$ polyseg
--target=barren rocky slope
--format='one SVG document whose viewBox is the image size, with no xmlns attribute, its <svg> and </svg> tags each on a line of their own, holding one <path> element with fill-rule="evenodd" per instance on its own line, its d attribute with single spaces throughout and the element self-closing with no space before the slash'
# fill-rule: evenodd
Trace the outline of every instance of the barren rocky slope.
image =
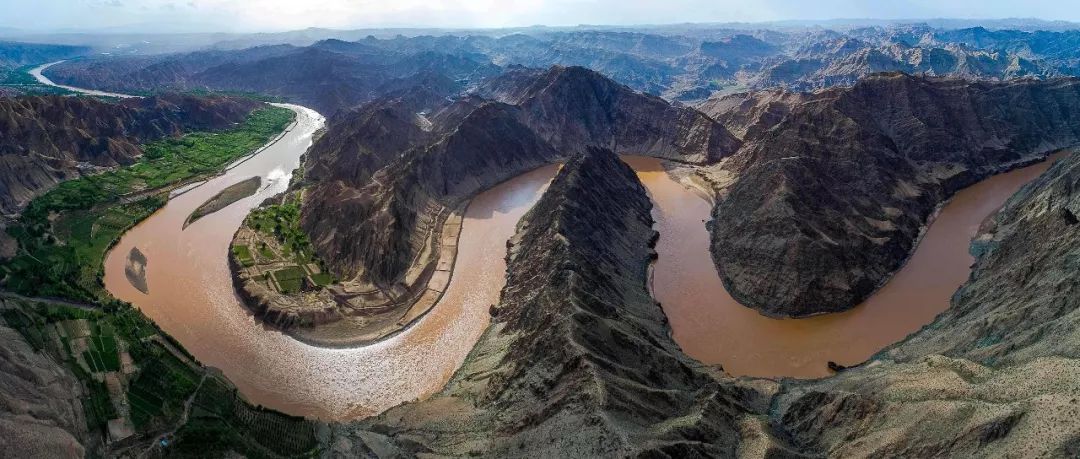
<svg viewBox="0 0 1080 459">
<path fill-rule="evenodd" d="M 229 127 L 245 118 L 258 103 L 250 100 L 236 98 L 169 95 L 142 99 L 131 99 L 114 104 L 93 99 L 53 96 L 6 98 L 0 100 L 0 212 L 7 214 L 16 212 L 32 198 L 55 184 L 101 168 L 129 164 L 141 154 L 140 143 L 195 130 L 215 130 Z"/>
<path fill-rule="evenodd" d="M 332 455 L 410 456 L 422 453 L 498 457 L 538 455 L 577 457 L 641 455 L 672 456 L 733 456 L 740 447 L 740 428 L 752 431 L 753 418 L 766 412 L 769 398 L 754 384 L 725 378 L 683 355 L 671 339 L 664 315 L 644 286 L 654 235 L 648 197 L 631 169 L 609 151 L 597 150 L 569 161 L 534 208 L 523 218 L 510 250 L 507 285 L 499 305 L 491 307 L 492 323 L 446 388 L 431 399 L 394 408 L 376 418 L 334 428 Z"/>
<path fill-rule="evenodd" d="M 766 93 L 716 104 L 717 118 L 742 135 L 743 147 L 726 161 L 722 168 L 737 178 L 723 192 L 710 224 L 713 255 L 730 293 L 742 303 L 768 315 L 798 316 L 849 309 L 872 293 L 906 259 L 934 208 L 956 191 L 994 173 L 1044 157 L 1048 152 L 1080 142 L 1080 81 L 1071 79 L 985 83 L 923 78 L 893 73 L 872 76 L 853 86 L 811 94 Z"/>
<path fill-rule="evenodd" d="M 736 149 L 739 142 L 722 127 L 694 109 L 674 107 L 657 98 L 639 94 L 588 69 L 556 67 L 501 86 L 501 93 L 480 92 L 499 101 L 469 95 L 449 104 L 424 91 L 371 103 L 335 122 L 310 151 L 305 179 L 311 185 L 304 204 L 303 223 L 321 257 L 345 278 L 354 277 L 383 286 L 397 281 L 420 252 L 428 234 L 448 212 L 478 192 L 523 172 L 592 147 L 618 147 L 620 153 L 635 153 L 698 162 L 724 157 Z M 428 112 L 422 120 L 417 113 Z"/>
<path fill-rule="evenodd" d="M 87 439 L 86 424 L 80 399 L 82 387 L 71 373 L 45 354 L 35 352 L 19 333 L 8 327 L 0 319 L 0 456 L 10 457 L 39 458 L 84 457 L 85 452 L 83 444 Z M 0 299 L 0 309 L 4 308 L 3 299 Z"/>
</svg>

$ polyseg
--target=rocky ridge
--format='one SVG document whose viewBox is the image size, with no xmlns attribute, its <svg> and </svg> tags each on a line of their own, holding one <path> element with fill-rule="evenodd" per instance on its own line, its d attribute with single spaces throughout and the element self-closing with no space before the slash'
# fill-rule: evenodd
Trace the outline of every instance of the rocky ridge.
<svg viewBox="0 0 1080 459">
<path fill-rule="evenodd" d="M 329 442 L 332 456 L 481 455 L 491 457 L 520 456 L 540 454 L 570 456 L 653 455 L 733 456 L 740 448 L 740 431 L 750 436 L 768 408 L 767 383 L 733 380 L 684 356 L 672 340 L 662 311 L 645 288 L 646 272 L 656 235 L 651 228 L 650 202 L 632 170 L 609 151 L 597 149 L 569 161 L 534 208 L 522 220 L 510 250 L 507 283 L 499 305 L 492 307 L 492 323 L 444 391 L 425 401 L 402 405 L 374 418 L 336 427 Z"/>
<path fill-rule="evenodd" d="M 1080 33 L 1075 30 L 1041 31 L 993 30 L 977 27 L 958 29 L 945 23 L 940 27 L 916 24 L 830 29 L 768 25 L 673 26 L 607 29 L 582 27 L 577 30 L 524 29 L 477 31 L 414 31 L 418 36 L 390 35 L 364 37 L 359 31 L 306 31 L 312 38 L 291 43 L 309 44 L 320 36 L 359 40 L 326 39 L 306 46 L 278 45 L 229 50 L 245 40 L 223 43 L 217 49 L 155 56 L 107 55 L 68 62 L 48 71 L 51 78 L 78 86 L 129 92 L 200 88 L 273 94 L 313 107 L 327 115 L 386 95 L 432 73 L 456 87 L 448 95 L 512 68 L 546 69 L 556 65 L 588 67 L 636 90 L 673 100 L 698 101 L 715 94 L 775 88 L 804 91 L 854 84 L 859 78 L 886 71 L 998 81 L 1023 77 L 1048 78 L 1080 74 L 1076 51 Z M 247 42 L 269 42 L 267 36 Z M 1032 27 L 1013 22 L 1012 27 Z"/>
</svg>

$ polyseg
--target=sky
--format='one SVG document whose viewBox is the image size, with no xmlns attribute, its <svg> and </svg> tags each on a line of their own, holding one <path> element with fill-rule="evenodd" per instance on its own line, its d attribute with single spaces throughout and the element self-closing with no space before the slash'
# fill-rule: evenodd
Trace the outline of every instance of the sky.
<svg viewBox="0 0 1080 459">
<path fill-rule="evenodd" d="M 244 32 L 296 30 L 311 27 L 337 28 L 412 27 L 480 28 L 540 25 L 559 26 L 586 24 L 601 25 L 628 25 L 697 22 L 755 22 L 789 20 L 817 20 L 842 18 L 907 19 L 951 18 L 971 19 L 1036 18 L 1052 20 L 1080 21 L 1080 2 L 1071 0 L 666 0 L 275 0 L 0 0 L 0 28 L 13 28 L 30 31 L 85 30 L 115 30 L 149 32 L 199 31 Z"/>
</svg>

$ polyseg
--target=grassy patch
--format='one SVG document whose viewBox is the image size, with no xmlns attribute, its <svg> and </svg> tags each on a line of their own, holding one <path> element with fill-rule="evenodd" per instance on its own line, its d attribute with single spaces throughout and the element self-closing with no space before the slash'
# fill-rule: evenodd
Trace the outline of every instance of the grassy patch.
<svg viewBox="0 0 1080 459">
<path fill-rule="evenodd" d="M 244 245 L 239 245 L 232 247 L 233 253 L 237 260 L 242 266 L 247 267 L 254 265 L 254 259 L 252 255 L 248 246 Z"/>
<path fill-rule="evenodd" d="M 257 192 L 261 184 L 261 177 L 255 176 L 230 186 L 218 193 L 199 207 L 190 215 L 185 223 L 185 227 L 203 217 L 226 207 L 237 201 L 253 195 Z"/>
<path fill-rule="evenodd" d="M 336 280 L 334 276 L 328 273 L 322 272 L 310 276 L 313 283 L 318 286 L 323 286 L 328 285 L 332 283 Z"/>
<path fill-rule="evenodd" d="M 101 282 L 103 260 L 108 249 L 122 233 L 164 205 L 167 198 L 164 188 L 192 178 L 215 173 L 234 160 L 249 153 L 283 130 L 293 120 L 293 112 L 285 108 L 270 107 L 254 111 L 240 127 L 219 133 L 193 133 L 177 139 L 167 139 L 144 145 L 144 156 L 134 165 L 97 175 L 64 182 L 49 192 L 31 201 L 18 222 L 7 230 L 19 241 L 20 254 L 0 266 L 0 276 L 4 276 L 3 285 L 10 290 L 27 295 L 56 297 L 92 302 L 107 298 Z"/>
<path fill-rule="evenodd" d="M 317 443 L 313 424 L 302 419 L 247 405 L 226 385 L 215 378 L 208 378 L 194 400 L 191 421 L 177 432 L 177 452 L 194 454 L 202 456 L 211 453 L 221 453 L 232 447 L 246 456 L 257 457 L 272 455 L 291 456 L 309 456 L 316 453 Z"/>
<path fill-rule="evenodd" d="M 272 273 L 278 284 L 281 288 L 281 293 L 293 293 L 301 291 L 303 287 L 304 278 L 306 277 L 306 272 L 301 268 L 297 266 L 291 266 Z"/>
</svg>

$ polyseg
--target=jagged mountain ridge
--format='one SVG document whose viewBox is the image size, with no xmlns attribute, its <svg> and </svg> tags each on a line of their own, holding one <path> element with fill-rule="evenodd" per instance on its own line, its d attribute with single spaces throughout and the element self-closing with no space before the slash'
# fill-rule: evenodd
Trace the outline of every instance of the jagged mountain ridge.
<svg viewBox="0 0 1080 459">
<path fill-rule="evenodd" d="M 295 47 L 287 45 L 264 46 L 236 51 L 213 50 L 174 55 L 94 58 L 71 61 L 48 69 L 47 74 L 58 82 L 86 87 L 107 87 L 122 92 L 169 91 L 197 89 L 252 92 L 282 97 L 311 107 L 328 115 L 389 94 L 419 82 L 439 78 L 448 81 L 437 86 L 446 88 L 445 97 L 461 90 L 463 84 L 459 80 L 478 79 L 498 73 L 498 68 L 488 62 L 474 61 L 467 57 L 434 52 L 411 54 L 357 54 L 332 44 L 320 43 L 309 47 Z"/>
<path fill-rule="evenodd" d="M 587 69 L 558 67 L 501 86 L 520 96 L 503 102 L 468 96 L 434 109 L 437 97 L 397 98 L 370 104 L 336 122 L 311 150 L 305 176 L 311 185 L 304 204 L 303 223 L 320 255 L 343 275 L 385 286 L 398 280 L 420 252 L 421 245 L 442 214 L 481 191 L 521 173 L 592 147 L 617 147 L 621 151 L 695 162 L 713 161 L 733 152 L 739 142 L 721 126 L 694 109 L 671 106 L 659 98 L 643 95 Z M 430 110 L 429 126 L 423 128 L 416 112 Z"/>
</svg>

